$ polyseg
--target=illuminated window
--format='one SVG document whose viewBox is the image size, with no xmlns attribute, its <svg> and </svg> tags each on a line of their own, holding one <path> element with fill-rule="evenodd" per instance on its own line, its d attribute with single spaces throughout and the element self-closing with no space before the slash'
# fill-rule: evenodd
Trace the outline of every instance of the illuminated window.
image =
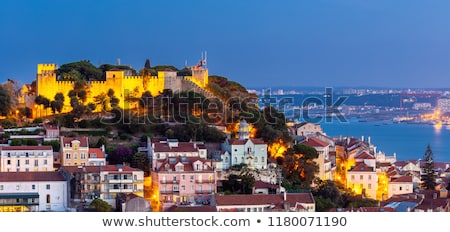
<svg viewBox="0 0 450 232">
<path fill-rule="evenodd" d="M 360 175 L 360 180 L 363 180 L 363 175 Z"/>
</svg>

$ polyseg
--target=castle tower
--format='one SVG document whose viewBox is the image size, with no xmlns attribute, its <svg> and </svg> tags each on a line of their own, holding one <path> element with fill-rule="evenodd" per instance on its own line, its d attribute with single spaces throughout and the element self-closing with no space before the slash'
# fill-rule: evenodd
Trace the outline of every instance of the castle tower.
<svg viewBox="0 0 450 232">
<path fill-rule="evenodd" d="M 239 125 L 238 132 L 238 139 L 241 140 L 249 139 L 250 135 L 250 129 L 249 125 L 246 121 L 245 119 L 242 119 Z"/>
</svg>

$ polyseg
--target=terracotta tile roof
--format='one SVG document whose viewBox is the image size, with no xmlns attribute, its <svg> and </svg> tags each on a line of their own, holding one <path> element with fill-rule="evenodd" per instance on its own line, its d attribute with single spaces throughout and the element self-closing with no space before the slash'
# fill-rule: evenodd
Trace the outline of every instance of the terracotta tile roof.
<svg viewBox="0 0 450 232">
<path fill-rule="evenodd" d="M 178 146 L 176 147 L 170 147 L 168 143 L 155 143 L 154 146 L 154 152 L 197 152 L 198 150 L 199 149 L 195 148 L 193 143 L 185 142 L 178 142 Z"/>
<path fill-rule="evenodd" d="M 406 183 L 404 182 L 412 183 L 412 176 L 400 176 L 402 177 L 395 178 L 391 178 L 390 182 L 395 183 Z"/>
<path fill-rule="evenodd" d="M 79 140 L 80 142 L 80 147 L 87 147 L 89 146 L 88 141 L 88 137 L 63 137 L 63 144 L 61 144 L 61 147 L 64 147 L 64 144 L 71 144 L 71 142 L 75 140 Z"/>
<path fill-rule="evenodd" d="M 374 172 L 373 167 L 369 167 L 369 166 L 362 162 L 358 162 L 360 163 L 356 163 L 355 166 L 354 166 L 348 171 L 351 172 Z"/>
<path fill-rule="evenodd" d="M 193 164 L 194 162 L 199 161 L 200 161 L 205 164 L 210 164 L 210 161 L 199 157 L 169 157 L 159 163 L 161 164 L 157 170 L 157 172 L 162 172 L 166 171 L 166 164 L 168 165 L 168 169 L 172 171 L 175 171 L 175 166 L 180 163 L 184 165 L 184 172 L 187 172 L 194 171 Z M 212 167 L 208 165 L 207 165 L 207 169 L 203 168 L 202 171 L 213 171 Z"/>
<path fill-rule="evenodd" d="M 179 205 L 181 206 L 173 205 L 166 210 L 166 212 L 217 212 L 217 210 L 215 206 L 185 206 Z"/>
<path fill-rule="evenodd" d="M 215 196 L 217 206 L 226 206 L 249 205 L 272 205 L 270 204 L 276 205 L 284 203 L 284 194 L 266 194 L 246 195 L 221 195 Z M 314 198 L 311 193 L 286 193 L 286 202 L 289 202 L 292 207 L 297 203 L 315 204 Z"/>
<path fill-rule="evenodd" d="M 119 172 L 119 166 L 117 165 L 105 165 L 101 166 L 67 166 L 61 167 L 72 173 L 75 172 L 80 172 L 84 170 L 88 173 L 99 173 L 100 171 L 105 172 L 114 173 Z M 133 168 L 128 166 L 122 166 L 124 165 L 120 166 L 122 169 L 122 173 L 126 172 L 141 171 L 141 170 Z"/>
<path fill-rule="evenodd" d="M 393 165 L 391 163 L 387 162 L 378 162 L 377 161 L 376 166 L 381 168 L 382 167 L 390 167 Z"/>
<path fill-rule="evenodd" d="M 93 158 L 95 157 L 91 157 L 91 154 L 95 153 L 96 157 L 94 158 L 105 158 L 105 155 L 103 151 L 101 150 L 103 149 L 97 148 L 89 148 L 88 152 L 89 154 L 89 158 Z"/>
<path fill-rule="evenodd" d="M 278 189 L 279 187 L 280 186 L 276 184 L 272 184 L 268 183 L 258 180 L 256 181 L 255 182 L 254 187 L 255 189 L 260 188 L 269 188 Z"/>
<path fill-rule="evenodd" d="M 58 126 L 50 124 L 44 124 L 44 129 L 47 130 L 58 130 L 59 129 Z"/>
<path fill-rule="evenodd" d="M 250 139 L 241 140 L 237 139 L 229 139 L 228 142 L 230 145 L 244 145 L 250 140 L 253 144 L 257 145 L 262 144 L 268 144 L 261 139 L 256 138 L 252 138 Z"/>
<path fill-rule="evenodd" d="M 396 210 L 392 208 L 388 207 L 361 207 L 357 208 L 333 208 L 328 211 L 330 212 L 396 212 Z"/>
<path fill-rule="evenodd" d="M 301 143 L 303 144 L 311 147 L 326 147 L 330 145 L 330 144 L 324 141 L 317 138 L 311 137 L 313 138 L 309 138 L 305 141 Z"/>
<path fill-rule="evenodd" d="M 362 152 L 356 156 L 355 155 L 355 159 L 375 159 L 375 157 L 374 156 L 370 154 L 365 151 Z"/>
<path fill-rule="evenodd" d="M 0 172 L 0 182 L 30 182 L 49 181 L 64 181 L 65 179 L 61 172 L 56 171 L 54 172 Z"/>
<path fill-rule="evenodd" d="M 36 150 L 41 151 L 48 150 L 52 150 L 52 147 L 50 146 L 2 146 L 1 145 L 0 150 L 7 151 L 27 150 L 29 151 Z"/>
</svg>

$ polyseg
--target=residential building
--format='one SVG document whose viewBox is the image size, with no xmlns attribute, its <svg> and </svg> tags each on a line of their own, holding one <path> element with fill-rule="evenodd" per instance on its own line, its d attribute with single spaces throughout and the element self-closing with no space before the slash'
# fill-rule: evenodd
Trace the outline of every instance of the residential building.
<svg viewBox="0 0 450 232">
<path fill-rule="evenodd" d="M 413 193 L 414 189 L 413 182 L 413 177 L 411 176 L 402 176 L 398 177 L 392 177 L 388 185 L 388 198 L 392 197 L 393 195 L 397 195 Z"/>
<path fill-rule="evenodd" d="M 319 168 L 319 172 L 316 174 L 317 178 L 321 179 L 322 180 L 332 180 L 332 174 L 331 169 L 332 167 L 331 162 L 329 159 L 329 150 L 330 144 L 320 139 L 313 137 L 311 137 L 302 142 L 302 144 L 308 146 L 312 147 L 316 150 L 318 154 L 318 158 L 314 159 L 314 160 L 317 164 Z"/>
<path fill-rule="evenodd" d="M 311 193 L 287 193 L 285 192 L 280 194 L 267 194 L 245 195 L 246 194 L 238 195 L 217 195 L 214 197 L 216 204 L 217 212 L 315 212 L 315 201 Z"/>
<path fill-rule="evenodd" d="M 59 140 L 60 136 L 60 133 L 59 126 L 50 124 L 44 124 L 44 127 L 43 125 L 45 132 L 44 141 L 46 141 Z"/>
<path fill-rule="evenodd" d="M 67 166 L 88 165 L 88 162 L 89 156 L 88 157 L 89 149 L 88 137 L 67 137 L 61 136 L 60 141 L 60 160 L 62 166 Z"/>
<path fill-rule="evenodd" d="M 376 199 L 377 196 L 378 178 L 375 168 L 369 166 L 363 162 L 359 162 L 361 163 L 357 163 L 347 171 L 347 188 L 351 188 L 356 194 L 361 194 L 368 198 Z"/>
<path fill-rule="evenodd" d="M 267 169 L 267 160 L 268 156 L 267 151 L 267 143 L 260 139 L 254 138 L 250 138 L 250 133 L 249 124 L 244 120 L 242 120 L 239 125 L 238 134 L 238 139 L 231 138 L 227 138 L 226 140 L 222 145 L 222 149 L 224 152 L 222 155 L 221 159 L 223 163 L 222 168 L 225 170 L 230 167 L 236 165 L 243 164 L 247 164 L 249 168 L 263 169 Z"/>
<path fill-rule="evenodd" d="M 0 172 L 0 212 L 29 212 L 52 211 L 66 211 L 68 199 L 67 188 L 67 180 L 61 172 L 55 171 L 51 171 L 47 172 Z"/>
<path fill-rule="evenodd" d="M 80 204 L 86 204 L 97 198 L 99 198 L 107 202 L 115 208 L 118 194 L 126 194 L 133 193 L 136 195 L 143 197 L 144 195 L 144 172 L 141 170 L 121 165 L 106 165 L 102 166 L 64 166 L 60 168 L 66 173 L 69 178 L 70 184 L 70 194 L 71 206 L 74 207 Z"/>
<path fill-rule="evenodd" d="M 0 160 L 0 172 L 28 172 L 49 171 L 53 171 L 53 150 L 51 146 L 1 146 L 0 149 L 1 153 Z"/>
<path fill-rule="evenodd" d="M 211 195 L 216 193 L 217 189 L 217 175 L 211 164 L 211 161 L 198 157 L 170 157 L 165 160 L 156 162 L 154 171 L 152 173 L 152 185 L 153 193 L 157 199 L 154 204 L 162 204 L 157 207 L 163 210 L 174 203 L 191 204 L 203 204 L 208 200 Z"/>
<path fill-rule="evenodd" d="M 153 170 L 156 166 L 157 161 L 164 160 L 171 157 L 180 157 L 178 156 L 187 157 L 199 157 L 205 159 L 207 158 L 207 150 L 204 144 L 196 142 L 180 142 L 176 139 L 158 138 L 151 138 L 150 141 L 150 149 L 149 149 L 152 166 Z"/>
<path fill-rule="evenodd" d="M 296 133 L 296 135 L 301 136 L 307 136 L 311 134 L 318 133 L 323 133 L 323 131 L 320 125 L 321 124 L 317 124 L 308 122 L 302 122 L 295 125 Z"/>
<path fill-rule="evenodd" d="M 104 146 L 101 147 L 103 148 L 89 148 L 88 151 L 88 158 L 87 165 L 90 166 L 101 166 L 106 165 L 106 156 L 104 150 Z"/>
</svg>

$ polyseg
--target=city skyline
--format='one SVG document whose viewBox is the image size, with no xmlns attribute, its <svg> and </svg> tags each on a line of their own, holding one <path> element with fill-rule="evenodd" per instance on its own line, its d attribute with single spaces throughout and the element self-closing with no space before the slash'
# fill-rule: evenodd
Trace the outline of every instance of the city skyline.
<svg viewBox="0 0 450 232">
<path fill-rule="evenodd" d="M 450 6 L 447 1 L 363 1 L 287 1 L 282 4 L 271 1 L 252 1 L 238 2 L 216 1 L 160 1 L 156 2 L 138 1 L 127 3 L 120 1 L 76 1 L 77 4 L 49 0 L 40 2 L 26 1 L 3 2 L 0 11 L 0 22 L 2 37 L 0 61 L 0 81 L 4 83 L 9 78 L 30 84 L 36 77 L 36 67 L 38 63 L 55 63 L 60 65 L 81 60 L 89 60 L 96 66 L 103 63 L 115 64 L 118 60 L 137 69 L 142 68 L 147 57 L 153 65 L 173 65 L 181 69 L 185 64 L 194 65 L 201 59 L 201 52 L 207 51 L 210 75 L 222 75 L 249 88 L 263 88 L 289 86 L 362 86 L 404 88 L 441 88 L 450 87 L 447 77 L 450 72 L 450 47 L 447 42 L 450 38 L 446 9 Z"/>
</svg>

